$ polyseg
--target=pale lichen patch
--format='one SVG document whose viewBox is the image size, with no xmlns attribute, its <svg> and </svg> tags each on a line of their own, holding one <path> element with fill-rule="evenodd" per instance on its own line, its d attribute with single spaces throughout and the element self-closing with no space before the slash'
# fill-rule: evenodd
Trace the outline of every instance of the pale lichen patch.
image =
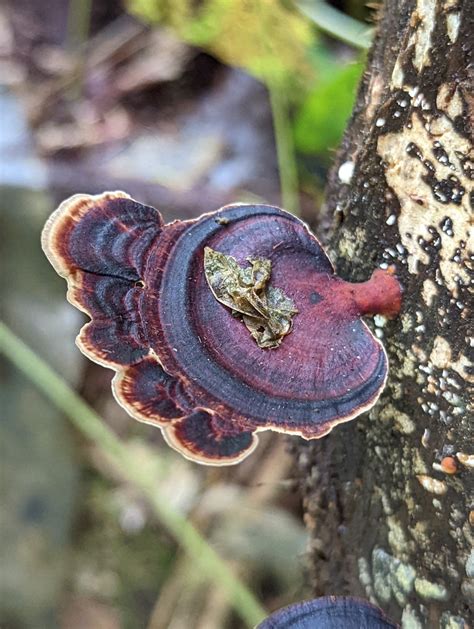
<svg viewBox="0 0 474 629">
<path fill-rule="evenodd" d="M 420 547 L 426 547 L 429 542 L 428 532 L 429 530 L 429 526 L 425 520 L 420 520 L 415 522 L 414 526 L 409 526 L 410 532 L 412 536 Z"/>
<path fill-rule="evenodd" d="M 369 563 L 365 557 L 360 557 L 358 560 L 358 565 L 359 581 L 363 586 L 365 590 L 367 598 L 374 604 L 377 602 L 375 596 L 374 591 L 372 587 L 372 579 L 370 571 L 370 567 Z"/>
<path fill-rule="evenodd" d="M 452 90 L 450 86 L 446 84 L 442 84 L 439 89 L 436 98 L 436 105 L 438 109 L 444 111 L 451 120 L 462 115 L 463 109 L 463 104 L 459 89 Z M 434 128 L 433 125 L 437 121 L 447 123 L 446 119 L 435 119 L 431 124 L 430 128 L 433 133 Z"/>
<path fill-rule="evenodd" d="M 417 449 L 411 452 L 413 458 L 412 467 L 415 474 L 422 475 L 426 474 L 428 469 L 421 455 L 420 451 Z"/>
<path fill-rule="evenodd" d="M 466 561 L 465 568 L 466 575 L 470 578 L 474 578 L 474 549 L 471 549 L 470 553 Z"/>
<path fill-rule="evenodd" d="M 423 629 L 424 626 L 414 610 L 409 604 L 404 609 L 402 615 L 401 623 L 402 629 Z"/>
<path fill-rule="evenodd" d="M 428 277 L 423 283 L 422 292 L 422 296 L 424 301 L 429 308 L 432 304 L 438 293 L 437 285 Z"/>
<path fill-rule="evenodd" d="M 451 43 L 455 43 L 458 37 L 460 24 L 461 20 L 460 17 L 460 13 L 455 12 L 451 12 L 446 15 L 447 25 L 447 30 L 448 36 L 451 42 Z"/>
<path fill-rule="evenodd" d="M 469 468 L 474 469 L 474 454 L 469 454 L 461 452 L 459 452 L 455 454 L 458 460 L 459 460 L 461 464 Z"/>
<path fill-rule="evenodd" d="M 406 334 L 411 330 L 413 326 L 413 322 L 410 314 L 408 313 L 403 313 L 401 316 L 402 331 L 405 335 Z"/>
<path fill-rule="evenodd" d="M 415 424 L 411 418 L 405 413 L 398 410 L 394 405 L 389 403 L 381 409 L 379 416 L 381 420 L 393 421 L 394 424 L 398 431 L 404 434 L 410 434 L 414 432 L 415 428 Z"/>
<path fill-rule="evenodd" d="M 407 561 L 410 551 L 414 550 L 414 546 L 413 542 L 409 542 L 406 537 L 405 532 L 399 520 L 394 515 L 390 515 L 387 517 L 388 533 L 388 542 L 393 552 L 404 561 Z"/>
<path fill-rule="evenodd" d="M 418 345 L 414 344 L 412 344 L 411 350 L 420 363 L 426 362 L 427 360 L 427 356 L 423 348 Z"/>
<path fill-rule="evenodd" d="M 395 191 L 401 206 L 398 222 L 401 242 L 408 253 L 408 271 L 413 274 L 418 273 L 418 262 L 428 266 L 431 260 L 428 245 L 435 246 L 439 256 L 439 267 L 444 283 L 455 298 L 458 294 L 459 284 L 467 284 L 469 280 L 466 267 L 467 257 L 467 248 L 460 245 L 469 241 L 469 226 L 471 213 L 468 197 L 464 192 L 471 186 L 463 171 L 461 159 L 469 154 L 469 141 L 457 133 L 448 118 L 444 117 L 450 124 L 441 138 L 434 139 L 417 114 L 413 113 L 411 119 L 411 129 L 407 126 L 400 132 L 381 135 L 378 140 L 378 152 L 386 164 L 386 177 L 388 185 Z M 446 158 L 446 163 L 433 159 L 434 141 L 441 147 Z M 448 216 L 450 222 L 449 230 L 441 228 Z M 434 180 L 431 187 L 427 182 L 427 173 Z M 455 212 L 450 209 L 450 203 L 456 203 Z"/>
<path fill-rule="evenodd" d="M 404 85 L 404 73 L 402 65 L 402 58 L 400 55 L 397 59 L 392 72 L 391 81 L 391 85 L 392 89 L 402 89 Z"/>
<path fill-rule="evenodd" d="M 415 424 L 406 413 L 399 413 L 394 417 L 396 426 L 401 433 L 406 434 L 412 434 L 415 430 Z"/>
<path fill-rule="evenodd" d="M 374 323 L 376 327 L 382 328 L 387 324 L 388 320 L 384 315 L 376 314 L 373 318 Z"/>
<path fill-rule="evenodd" d="M 451 347 L 449 342 L 444 337 L 437 335 L 434 340 L 433 347 L 430 356 L 430 361 L 433 366 L 443 370 L 447 370 L 449 369 L 455 372 L 467 382 L 473 382 L 473 377 L 469 370 L 472 366 L 472 363 L 467 356 L 461 353 L 456 361 L 453 361 Z M 456 384 L 455 381 L 451 379 L 447 381 L 456 388 Z M 449 378 L 448 374 L 446 374 L 446 378 Z"/>
<path fill-rule="evenodd" d="M 355 259 L 358 248 L 364 245 L 366 238 L 366 232 L 364 228 L 357 227 L 354 232 L 344 231 L 344 237 L 339 241 L 338 246 L 339 252 L 341 256 L 349 260 Z"/>
<path fill-rule="evenodd" d="M 440 584 L 435 583 L 423 578 L 416 578 L 414 582 L 414 586 L 417 593 L 423 598 L 427 600 L 431 600 L 444 601 L 448 599 L 448 592 L 445 586 Z"/>
<path fill-rule="evenodd" d="M 414 44 L 415 52 L 412 61 L 416 69 L 421 72 L 424 67 L 430 65 L 430 52 L 432 45 L 432 33 L 435 27 L 436 3 L 431 0 L 418 0 L 416 8 L 412 15 L 411 24 L 415 29 L 410 37 L 407 48 Z"/>
<path fill-rule="evenodd" d="M 374 592 L 378 600 L 387 603 L 393 596 L 399 605 L 403 606 L 406 602 L 409 595 L 413 589 L 413 585 L 416 575 L 414 568 L 409 564 L 401 561 L 381 548 L 375 548 L 372 553 L 372 580 Z"/>
<path fill-rule="evenodd" d="M 451 614 L 450 612 L 443 612 L 441 618 L 440 625 L 441 629 L 465 629 L 467 625 L 466 620 L 460 616 Z"/>
<path fill-rule="evenodd" d="M 466 382 L 470 383 L 474 383 L 474 375 L 471 370 L 473 366 L 472 362 L 465 354 L 460 354 L 460 355 L 457 361 L 451 363 L 451 369 L 460 375 Z"/>
<path fill-rule="evenodd" d="M 438 335 L 436 336 L 433 344 L 433 348 L 430 355 L 430 361 L 432 365 L 440 369 L 446 369 L 450 367 L 452 360 L 452 355 L 450 343 L 444 338 Z"/>
<path fill-rule="evenodd" d="M 448 487 L 445 481 L 441 481 L 425 474 L 420 474 L 416 476 L 416 477 L 422 487 L 427 491 L 434 494 L 439 495 L 444 495 L 447 491 Z"/>
<path fill-rule="evenodd" d="M 372 120 L 380 104 L 384 88 L 384 82 L 382 77 L 378 74 L 374 74 L 371 79 L 368 90 L 368 100 L 366 108 L 366 116 L 368 120 Z"/>
<path fill-rule="evenodd" d="M 386 515 L 393 515 L 393 509 L 392 505 L 390 501 L 390 497 L 387 493 L 383 492 L 381 488 L 376 485 L 374 487 L 375 492 L 380 498 L 383 510 Z"/>
<path fill-rule="evenodd" d="M 401 368 L 400 370 L 403 375 L 410 377 L 416 377 L 416 361 L 413 355 L 409 350 L 402 359 Z"/>
</svg>

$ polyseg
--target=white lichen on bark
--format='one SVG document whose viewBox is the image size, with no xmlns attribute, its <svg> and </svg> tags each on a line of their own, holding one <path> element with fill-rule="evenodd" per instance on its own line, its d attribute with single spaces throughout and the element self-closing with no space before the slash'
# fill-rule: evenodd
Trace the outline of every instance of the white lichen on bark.
<svg viewBox="0 0 474 629">
<path fill-rule="evenodd" d="M 378 152 L 387 165 L 386 170 L 386 180 L 394 191 L 401 205 L 398 222 L 401 243 L 408 252 L 408 270 L 416 274 L 419 262 L 428 266 L 429 256 L 424 247 L 425 243 L 434 240 L 429 227 L 436 229 L 441 239 L 440 248 L 440 269 L 442 281 L 456 298 L 459 282 L 468 283 L 470 278 L 466 267 L 468 248 L 464 243 L 472 242 L 470 223 L 471 212 L 467 191 L 473 187 L 463 171 L 462 160 L 468 158 L 470 147 L 469 142 L 455 131 L 452 121 L 447 116 L 441 123 L 436 119 L 437 130 L 435 135 L 430 127 L 429 115 L 414 111 L 404 131 L 379 136 Z M 449 204 L 461 200 L 456 212 L 449 211 Z M 427 182 L 427 174 L 436 182 L 430 186 Z M 440 156 L 437 161 L 432 154 L 437 152 Z M 442 134 L 437 134 L 444 126 Z"/>
</svg>

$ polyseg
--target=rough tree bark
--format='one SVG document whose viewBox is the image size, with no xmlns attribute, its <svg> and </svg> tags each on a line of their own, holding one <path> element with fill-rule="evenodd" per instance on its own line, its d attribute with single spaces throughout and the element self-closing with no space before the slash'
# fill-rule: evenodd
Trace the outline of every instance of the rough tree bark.
<svg viewBox="0 0 474 629">
<path fill-rule="evenodd" d="M 395 265 L 405 291 L 402 315 L 393 322 L 375 320 L 376 333 L 385 343 L 391 366 L 387 388 L 373 411 L 355 421 L 337 428 L 327 438 L 298 447 L 307 523 L 311 533 L 311 566 L 315 594 L 352 594 L 373 600 L 404 627 L 470 627 L 474 597 L 474 557 L 472 553 L 473 427 L 469 388 L 474 372 L 469 357 L 469 278 L 473 263 L 472 217 L 474 162 L 472 143 L 474 119 L 473 71 L 474 0 L 386 0 L 353 115 L 329 181 L 326 209 L 334 221 L 329 250 L 341 276 L 353 280 L 366 280 L 374 266 Z"/>
</svg>

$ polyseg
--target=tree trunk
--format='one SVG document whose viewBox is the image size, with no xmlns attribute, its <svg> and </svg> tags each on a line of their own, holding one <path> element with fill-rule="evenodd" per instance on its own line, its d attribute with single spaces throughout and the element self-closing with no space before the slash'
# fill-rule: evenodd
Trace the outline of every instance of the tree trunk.
<svg viewBox="0 0 474 629">
<path fill-rule="evenodd" d="M 375 409 L 355 421 L 337 428 L 326 438 L 298 447 L 307 522 L 311 535 L 310 561 L 315 595 L 350 594 L 371 599 L 405 627 L 464 627 L 471 621 L 474 597 L 473 510 L 473 428 L 468 386 L 474 371 L 468 357 L 469 294 L 468 286 L 473 260 L 471 227 L 474 166 L 472 143 L 474 112 L 473 72 L 474 6 L 473 0 L 387 0 L 379 21 L 378 32 L 353 114 L 328 185 L 326 212 L 334 221 L 329 251 L 341 277 L 357 281 L 367 279 L 375 266 L 394 265 L 405 290 L 402 314 L 391 323 L 375 317 L 376 335 L 383 339 L 390 361 L 390 379 Z"/>
</svg>

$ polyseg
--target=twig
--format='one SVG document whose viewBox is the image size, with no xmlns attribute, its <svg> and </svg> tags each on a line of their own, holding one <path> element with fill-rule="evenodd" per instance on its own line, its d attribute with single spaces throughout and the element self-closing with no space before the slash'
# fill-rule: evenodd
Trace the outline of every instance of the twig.
<svg viewBox="0 0 474 629">
<path fill-rule="evenodd" d="M 253 627 L 260 622 L 266 613 L 254 596 L 236 576 L 192 524 L 171 508 L 166 499 L 160 495 L 155 484 L 143 468 L 138 460 L 86 402 L 72 390 L 69 386 L 55 371 L 4 324 L 0 321 L 0 349 L 15 366 L 54 404 L 69 417 L 74 424 L 84 435 L 95 443 L 121 470 L 125 470 L 129 481 L 142 491 L 162 524 L 175 538 L 181 545 L 190 558 L 190 569 L 198 569 L 216 586 L 225 590 L 236 611 L 249 627 Z"/>
</svg>

